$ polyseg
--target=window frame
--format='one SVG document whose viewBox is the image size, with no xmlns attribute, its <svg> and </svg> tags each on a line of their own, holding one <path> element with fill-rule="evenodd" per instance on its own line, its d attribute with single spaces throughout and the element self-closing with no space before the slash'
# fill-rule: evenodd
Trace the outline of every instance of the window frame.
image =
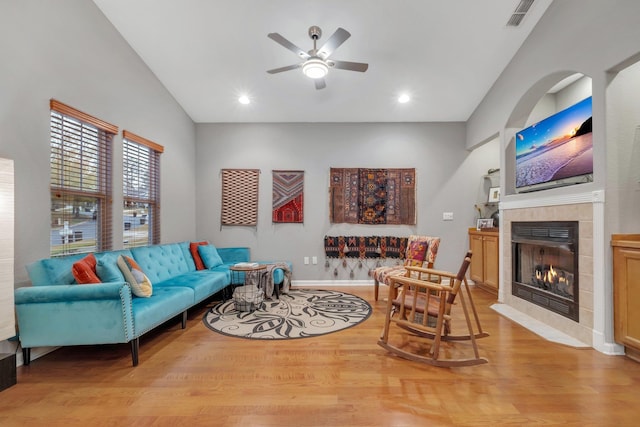
<svg viewBox="0 0 640 427">
<path fill-rule="evenodd" d="M 50 191 L 51 203 L 50 256 L 61 256 L 77 253 L 111 250 L 112 246 L 112 140 L 118 133 L 118 127 L 54 99 L 50 99 Z M 62 209 L 61 217 L 72 219 L 84 198 L 86 204 L 95 201 L 95 246 L 87 245 L 86 241 L 75 245 L 79 235 L 66 227 L 60 230 L 61 245 L 54 245 L 53 237 L 55 228 L 58 224 L 54 222 L 54 200 L 62 200 L 63 205 L 70 202 L 73 206 L 72 217 Z M 79 241 L 83 241 L 81 233 Z"/>
<path fill-rule="evenodd" d="M 161 240 L 160 201 L 160 158 L 164 150 L 163 146 L 127 130 L 123 130 L 123 218 L 124 220 L 124 210 L 136 205 L 146 205 L 148 216 L 145 220 L 145 224 L 141 224 L 139 218 L 137 225 L 141 226 L 146 224 L 148 228 L 147 241 L 145 245 L 136 240 L 132 242 L 123 238 L 123 248 L 129 248 L 159 244 Z M 148 196 L 146 197 L 142 194 L 128 194 L 128 182 L 136 180 L 140 181 L 140 177 L 146 175 L 147 179 L 146 185 Z M 132 172 L 129 163 L 132 157 L 138 157 L 138 163 L 142 160 L 139 155 L 145 151 L 148 155 L 145 163 L 148 165 L 148 173 L 141 173 L 139 163 L 135 170 L 137 174 L 129 176 Z M 136 227 L 135 221 L 130 221 L 128 229 L 123 220 L 123 237 L 128 230 L 131 234 L 131 229 Z M 133 151 L 133 145 L 137 146 Z M 127 144 L 132 144 L 131 148 Z"/>
</svg>

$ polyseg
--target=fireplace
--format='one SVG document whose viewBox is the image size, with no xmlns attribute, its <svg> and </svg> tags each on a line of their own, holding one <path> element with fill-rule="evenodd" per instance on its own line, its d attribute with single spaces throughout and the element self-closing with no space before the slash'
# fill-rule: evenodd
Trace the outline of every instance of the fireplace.
<svg viewBox="0 0 640 427">
<path fill-rule="evenodd" d="M 579 318 L 578 230 L 578 221 L 545 221 L 543 222 L 511 222 L 512 251 L 512 294 L 517 297 L 578 322 Z"/>
</svg>

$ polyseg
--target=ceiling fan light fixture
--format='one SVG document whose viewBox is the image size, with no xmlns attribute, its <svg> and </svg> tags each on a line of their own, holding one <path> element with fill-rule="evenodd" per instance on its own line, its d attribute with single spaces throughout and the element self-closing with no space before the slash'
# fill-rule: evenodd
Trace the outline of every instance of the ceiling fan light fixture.
<svg viewBox="0 0 640 427">
<path fill-rule="evenodd" d="M 324 78 L 327 75 L 329 67 L 325 62 L 318 58 L 311 58 L 304 63 L 302 67 L 303 73 L 308 77 L 314 79 Z"/>
<path fill-rule="evenodd" d="M 369 64 L 349 61 L 340 61 L 329 59 L 330 55 L 348 39 L 352 35 L 340 26 L 321 47 L 317 48 L 317 41 L 321 36 L 322 32 L 320 28 L 316 26 L 309 27 L 309 35 L 313 42 L 313 49 L 305 51 L 289 41 L 278 33 L 270 33 L 266 36 L 274 41 L 304 59 L 302 62 L 278 68 L 267 70 L 267 73 L 274 74 L 296 69 L 302 69 L 304 75 L 314 80 L 314 85 L 317 90 L 324 89 L 326 85 L 324 78 L 327 75 L 330 68 L 361 72 L 366 72 Z"/>
</svg>

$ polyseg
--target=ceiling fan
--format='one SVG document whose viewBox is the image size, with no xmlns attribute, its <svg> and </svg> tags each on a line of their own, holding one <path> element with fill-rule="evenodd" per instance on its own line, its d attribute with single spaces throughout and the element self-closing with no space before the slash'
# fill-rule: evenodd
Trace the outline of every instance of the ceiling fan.
<svg viewBox="0 0 640 427">
<path fill-rule="evenodd" d="M 295 69 L 302 68 L 304 74 L 314 80 L 316 89 L 322 89 L 326 87 L 324 78 L 327 74 L 330 68 L 340 69 L 353 71 L 364 72 L 368 69 L 368 64 L 364 63 L 334 60 L 329 59 L 330 55 L 352 35 L 342 28 L 338 28 L 325 43 L 318 49 L 316 45 L 317 41 L 321 37 L 322 33 L 321 29 L 317 26 L 311 26 L 308 31 L 309 36 L 313 41 L 313 49 L 306 52 L 286 39 L 278 33 L 269 33 L 268 37 L 294 53 L 304 60 L 303 62 L 296 64 L 269 70 L 266 72 L 273 74 Z"/>
</svg>

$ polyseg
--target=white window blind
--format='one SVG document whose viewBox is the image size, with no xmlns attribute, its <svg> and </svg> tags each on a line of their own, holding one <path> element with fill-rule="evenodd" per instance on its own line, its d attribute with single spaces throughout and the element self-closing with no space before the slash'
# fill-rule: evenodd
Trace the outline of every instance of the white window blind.
<svg viewBox="0 0 640 427">
<path fill-rule="evenodd" d="M 50 242 L 51 256 L 64 255 L 72 253 L 108 250 L 112 248 L 112 217 L 111 213 L 112 161 L 111 145 L 113 137 L 118 131 L 117 127 L 52 99 L 50 103 L 51 155 L 50 159 L 51 171 L 50 187 L 51 191 L 51 221 Z"/>
<path fill-rule="evenodd" d="M 125 248 L 155 244 L 160 243 L 160 155 L 165 150 L 162 146 L 124 129 L 123 134 L 123 215 L 124 223 L 123 232 Z"/>
</svg>

